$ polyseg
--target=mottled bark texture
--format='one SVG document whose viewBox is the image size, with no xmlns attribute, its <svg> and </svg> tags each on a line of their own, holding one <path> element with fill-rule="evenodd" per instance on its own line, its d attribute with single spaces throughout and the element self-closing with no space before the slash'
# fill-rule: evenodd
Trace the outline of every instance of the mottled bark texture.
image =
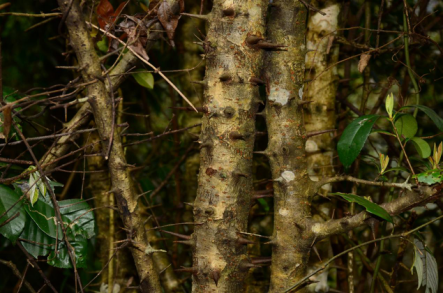
<svg viewBox="0 0 443 293">
<path fill-rule="evenodd" d="M 112 189 L 119 208 L 119 212 L 126 230 L 128 238 L 131 243 L 131 250 L 140 280 L 140 288 L 142 292 L 160 292 L 161 288 L 159 279 L 151 255 L 145 252 L 146 248 L 151 248 L 147 242 L 143 222 L 137 206 L 137 198 L 132 188 L 129 172 L 120 137 L 112 120 L 113 114 L 113 101 L 103 82 L 96 82 L 87 87 L 88 96 L 94 97 L 89 100 L 102 144 L 102 149 L 105 154 L 112 137 L 112 146 L 109 153 L 108 164 L 111 177 Z M 78 1 L 74 0 L 66 20 L 66 25 L 69 32 L 69 42 L 75 53 L 80 67 L 84 68 L 81 73 L 85 82 L 97 78 L 101 79 L 102 74 L 98 57 L 95 51 L 94 46 L 84 20 Z M 70 1 L 58 0 L 62 12 L 66 14 Z"/>
<path fill-rule="evenodd" d="M 338 18 L 340 10 L 340 6 L 333 1 L 319 1 L 311 4 L 318 7 L 324 14 L 313 12 L 309 19 L 308 23 L 306 65 L 305 77 L 308 82 L 305 85 L 303 99 L 311 102 L 306 108 L 305 116 L 306 120 L 305 123 L 306 131 L 311 132 L 323 130 L 334 129 L 336 124 L 335 100 L 338 83 L 338 75 L 336 66 L 333 66 L 338 61 L 339 47 L 332 45 L 338 26 Z M 333 159 L 335 144 L 332 139 L 333 132 L 310 137 L 306 143 L 306 149 L 308 156 L 308 170 L 311 180 L 316 181 L 327 176 L 329 177 L 334 175 Z M 322 193 L 326 193 L 331 190 L 330 184 L 322 186 Z M 331 69 L 327 69 L 332 65 Z"/>
<path fill-rule="evenodd" d="M 208 18 L 210 24 L 205 42 L 206 59 L 205 94 L 205 106 L 209 112 L 204 117 L 202 122 L 199 185 L 194 207 L 195 227 L 193 238 L 195 242 L 194 256 L 193 292 L 242 292 L 244 288 L 244 279 L 251 264 L 244 244 L 240 243 L 238 232 L 246 231 L 252 190 L 252 156 L 255 134 L 255 117 L 259 92 L 256 84 L 250 82 L 251 78 L 258 78 L 262 63 L 262 52 L 258 46 L 265 32 L 265 16 L 268 2 L 264 0 L 247 0 L 243 1 L 215 0 L 211 14 Z"/>
<path fill-rule="evenodd" d="M 305 6 L 297 0 L 282 0 L 277 2 L 271 7 L 267 33 L 267 37 L 272 43 L 285 45 L 288 51 L 271 51 L 267 53 L 265 64 L 265 76 L 267 84 L 267 98 L 265 112 L 268 135 L 268 146 L 264 153 L 269 158 L 274 184 L 274 230 L 272 238 L 272 259 L 270 292 L 280 292 L 303 277 L 306 273 L 312 240 L 309 236 L 308 221 L 311 215 L 310 204 L 311 183 L 307 171 L 307 160 L 305 152 L 306 133 L 303 118 L 303 101 L 302 96 L 304 80 L 306 48 L 305 44 L 307 12 Z"/>
</svg>

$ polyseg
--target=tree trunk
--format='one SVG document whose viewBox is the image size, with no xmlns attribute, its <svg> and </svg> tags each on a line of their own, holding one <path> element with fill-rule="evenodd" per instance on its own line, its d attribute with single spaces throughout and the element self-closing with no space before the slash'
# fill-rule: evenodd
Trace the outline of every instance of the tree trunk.
<svg viewBox="0 0 443 293">
<path fill-rule="evenodd" d="M 309 200 L 311 189 L 310 180 L 307 171 L 307 160 L 305 152 L 306 133 L 303 118 L 303 93 L 306 48 L 305 41 L 307 12 L 305 7 L 301 2 L 293 0 L 282 0 L 271 7 L 267 37 L 273 43 L 287 46 L 287 51 L 272 51 L 268 53 L 265 65 L 267 84 L 267 101 L 265 112 L 268 135 L 268 146 L 264 153 L 269 158 L 272 174 L 274 194 L 274 230 L 271 242 L 273 246 L 272 253 L 271 278 L 270 292 L 280 292 L 303 277 L 306 273 L 310 252 L 311 239 L 307 228 L 308 220 L 311 215 Z"/>
<path fill-rule="evenodd" d="M 150 252 L 151 247 L 147 241 L 142 219 L 137 206 L 137 197 L 132 188 L 129 172 L 120 137 L 115 126 L 115 120 L 111 120 L 115 114 L 114 103 L 111 99 L 112 94 L 107 92 L 104 82 L 99 81 L 87 86 L 88 95 L 92 97 L 89 101 L 103 146 L 102 149 L 108 162 L 111 177 L 112 189 L 118 205 L 120 215 L 124 224 L 131 247 L 131 252 L 135 262 L 140 280 L 140 288 L 142 292 L 160 292 L 161 288 L 159 279 Z M 83 69 L 82 76 L 85 82 L 97 78 L 102 79 L 102 73 L 99 60 L 85 22 L 78 2 L 58 0 L 62 13 L 68 13 L 66 24 L 69 32 L 70 44 L 76 54 L 79 65 Z M 109 148 L 109 159 L 106 156 Z M 71 9 L 67 9 L 71 3 Z M 112 145 L 108 146 L 111 141 Z"/>
<path fill-rule="evenodd" d="M 205 92 L 205 106 L 208 112 L 203 118 L 202 130 L 200 140 L 201 144 L 199 182 L 197 197 L 194 205 L 195 227 L 193 238 L 195 242 L 194 261 L 193 292 L 242 292 L 244 287 L 244 279 L 251 265 L 245 245 L 241 243 L 239 232 L 246 231 L 252 190 L 252 157 L 255 135 L 255 117 L 259 92 L 256 84 L 250 82 L 251 78 L 258 78 L 262 62 L 262 53 L 257 45 L 263 36 L 265 29 L 265 16 L 268 1 L 260 0 L 241 1 L 236 4 L 226 0 L 215 0 L 209 18 L 210 24 L 205 44 L 206 58 L 206 75 L 204 81 L 208 86 Z"/>
</svg>

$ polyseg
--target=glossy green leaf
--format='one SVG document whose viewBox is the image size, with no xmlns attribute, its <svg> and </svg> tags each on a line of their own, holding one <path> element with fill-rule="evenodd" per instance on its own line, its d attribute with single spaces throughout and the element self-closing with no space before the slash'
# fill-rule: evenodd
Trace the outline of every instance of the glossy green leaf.
<svg viewBox="0 0 443 293">
<path fill-rule="evenodd" d="M 414 261 L 413 265 L 411 269 L 411 273 L 413 272 L 413 268 L 415 268 L 417 273 L 418 281 L 418 285 L 417 289 L 419 289 L 421 286 L 426 287 L 426 293 L 437 293 L 438 289 L 438 267 L 435 258 L 428 250 L 424 248 L 422 241 L 414 238 Z"/>
<path fill-rule="evenodd" d="M 132 75 L 139 85 L 149 89 L 153 89 L 154 87 L 154 78 L 152 74 L 141 69 L 134 71 L 137 73 L 132 74 Z"/>
<path fill-rule="evenodd" d="M 84 238 L 89 239 L 95 236 L 95 224 L 94 215 L 89 205 L 86 201 L 78 199 L 71 199 L 58 202 L 62 216 L 64 222 L 69 222 L 67 228 L 71 230 L 74 235 L 82 235 Z"/>
<path fill-rule="evenodd" d="M 21 242 L 23 246 L 33 257 L 38 258 L 38 256 L 45 256 L 55 249 L 56 240 L 43 232 L 37 225 L 34 221 L 28 221 L 28 222 L 20 237 L 23 241 Z"/>
<path fill-rule="evenodd" d="M 366 209 L 366 211 L 379 217 L 389 222 L 393 223 L 393 220 L 389 213 L 383 208 L 375 203 L 372 202 L 364 198 L 357 195 L 344 193 L 329 193 L 333 195 L 338 195 L 350 202 L 354 202 L 362 206 Z"/>
<path fill-rule="evenodd" d="M 403 108 L 408 108 L 413 107 L 417 108 L 425 113 L 434 123 L 438 128 L 441 131 L 443 131 L 443 119 L 437 115 L 437 113 L 432 109 L 428 107 L 421 105 L 414 105 L 410 106 L 407 106 Z"/>
<path fill-rule="evenodd" d="M 357 118 L 348 125 L 344 131 L 338 143 L 337 147 L 339 158 L 342 163 L 346 169 L 350 167 L 361 151 L 373 126 L 377 120 L 381 116 L 375 115 L 368 115 Z"/>
<path fill-rule="evenodd" d="M 418 128 L 417 122 L 415 118 L 411 115 L 407 114 L 406 115 L 402 115 L 395 121 L 395 125 L 397 129 L 399 135 L 401 139 L 408 138 L 412 138 L 416 135 Z"/>
<path fill-rule="evenodd" d="M 417 137 L 414 137 L 410 139 L 413 143 L 417 151 L 420 155 L 422 158 L 426 158 L 430 156 L 431 154 L 431 149 L 429 145 L 426 141 L 422 139 Z"/>
<path fill-rule="evenodd" d="M 44 233 L 52 238 L 56 238 L 60 240 L 63 239 L 63 233 L 60 224 L 55 225 L 57 222 L 53 206 L 49 203 L 42 200 L 40 200 L 35 203 L 33 207 L 28 206 L 30 205 L 25 206 L 26 211 L 31 218 Z"/>
<path fill-rule="evenodd" d="M 53 251 L 49 254 L 48 259 L 48 264 L 49 264 L 55 267 L 62 268 L 72 268 L 72 264 L 67 248 L 66 244 L 63 242 L 59 242 L 57 254 Z M 88 245 L 88 241 L 84 238 L 79 236 L 73 241 L 69 241 L 70 245 L 74 248 L 74 254 L 76 262 L 76 268 L 85 268 L 87 265 L 86 261 L 87 259 Z"/>
<path fill-rule="evenodd" d="M 23 202 L 19 202 L 20 196 L 15 191 L 8 187 L 4 185 L 0 184 L 0 216 L 12 207 L 5 215 L 0 218 L 0 225 L 18 213 L 18 216 L 0 228 L 0 233 L 14 243 L 17 239 L 23 230 L 27 221 L 27 216 L 25 211 L 23 207 Z"/>
<path fill-rule="evenodd" d="M 425 172 L 420 173 L 413 176 L 413 178 L 417 178 L 418 181 L 426 184 L 431 185 L 442 182 L 440 181 L 443 181 L 443 170 L 439 169 L 432 169 L 434 170 L 429 170 Z"/>
</svg>

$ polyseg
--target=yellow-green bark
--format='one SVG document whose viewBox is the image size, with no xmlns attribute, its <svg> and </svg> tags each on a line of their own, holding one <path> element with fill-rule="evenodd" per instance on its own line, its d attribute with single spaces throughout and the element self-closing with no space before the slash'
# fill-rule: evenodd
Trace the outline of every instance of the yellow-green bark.
<svg viewBox="0 0 443 293">
<path fill-rule="evenodd" d="M 255 126 L 256 100 L 259 95 L 258 87 L 248 81 L 259 76 L 262 63 L 262 51 L 254 47 L 264 34 L 265 28 L 264 22 L 268 2 L 263 0 L 253 0 L 236 2 L 225 0 L 215 0 L 209 19 L 209 28 L 205 42 L 206 74 L 205 106 L 209 112 L 203 118 L 202 130 L 200 138 L 201 145 L 199 181 L 198 191 L 194 206 L 194 213 L 196 225 L 193 236 L 195 242 L 194 259 L 193 292 L 243 292 L 244 280 L 250 265 L 245 246 L 238 242 L 239 232 L 246 231 L 252 190 L 252 156 L 255 134 Z"/>
<path fill-rule="evenodd" d="M 287 51 L 274 51 L 268 52 L 264 67 L 267 85 L 267 101 L 265 113 L 268 135 L 268 146 L 264 153 L 269 158 L 272 174 L 274 194 L 274 230 L 272 238 L 272 256 L 270 292 L 280 292 L 303 277 L 306 273 L 312 240 L 309 236 L 310 232 L 307 228 L 311 214 L 310 209 L 311 182 L 307 172 L 307 160 L 305 152 L 306 133 L 303 118 L 303 93 L 306 48 L 305 41 L 307 12 L 305 7 L 301 2 L 294 0 L 283 0 L 277 2 L 271 7 L 267 31 L 267 37 L 272 43 L 281 44 L 287 46 Z"/>
<path fill-rule="evenodd" d="M 144 251 L 151 246 L 147 242 L 143 222 L 137 204 L 137 198 L 132 189 L 131 180 L 120 137 L 113 121 L 113 107 L 110 94 L 106 89 L 104 82 L 97 82 L 87 86 L 87 94 L 91 96 L 89 100 L 102 144 L 102 151 L 107 155 L 108 146 L 112 138 L 112 146 L 109 153 L 108 164 L 111 177 L 112 189 L 116 199 L 124 226 L 127 231 L 128 241 L 131 241 L 131 250 L 140 280 L 140 288 L 142 292 L 160 292 L 161 288 L 159 279 L 151 255 Z M 72 6 L 66 19 L 66 24 L 69 34 L 69 42 L 75 53 L 80 67 L 85 69 L 81 72 L 84 81 L 89 81 L 98 77 L 101 79 L 102 73 L 99 60 L 81 11 L 78 1 L 73 1 Z M 70 2 L 58 0 L 62 13 L 67 13 Z"/>
<path fill-rule="evenodd" d="M 338 18 L 340 10 L 340 6 L 332 1 L 321 1 L 312 4 L 319 8 L 325 15 L 318 13 L 312 12 L 308 22 L 307 47 L 309 51 L 306 55 L 306 70 L 305 77 L 308 81 L 305 86 L 304 95 L 304 100 L 311 101 L 307 108 L 305 115 L 306 120 L 305 125 L 307 132 L 313 132 L 323 130 L 334 129 L 336 125 L 335 100 L 338 83 L 338 75 L 336 67 L 328 68 L 337 62 L 339 53 L 338 46 L 331 46 L 338 27 Z M 307 141 L 306 146 L 306 150 L 308 154 L 308 166 L 310 178 L 315 181 L 327 176 L 334 175 L 333 160 L 335 145 L 332 139 L 333 132 L 310 137 Z M 330 185 L 326 185 L 322 187 L 324 192 L 330 191 Z"/>
</svg>

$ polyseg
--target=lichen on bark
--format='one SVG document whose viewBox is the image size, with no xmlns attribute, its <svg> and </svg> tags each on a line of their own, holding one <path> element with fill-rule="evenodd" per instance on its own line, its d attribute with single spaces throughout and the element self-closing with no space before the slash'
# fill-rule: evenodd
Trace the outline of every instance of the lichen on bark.
<svg viewBox="0 0 443 293">
<path fill-rule="evenodd" d="M 267 8 L 267 1 L 257 0 L 242 1 L 218 0 L 213 2 L 213 9 L 208 18 L 210 23 L 205 43 L 206 71 L 205 82 L 208 86 L 205 91 L 205 106 L 209 112 L 204 116 L 200 140 L 201 144 L 199 182 L 197 197 L 194 204 L 195 230 L 193 237 L 195 241 L 194 257 L 193 292 L 242 292 L 246 274 L 251 264 L 248 259 L 246 247 L 238 242 L 238 232 L 246 231 L 252 190 L 252 156 L 255 134 L 255 116 L 259 94 L 258 87 L 248 81 L 259 76 L 262 63 L 262 51 L 253 46 L 256 40 L 263 38 L 265 27 L 265 15 Z"/>
</svg>

